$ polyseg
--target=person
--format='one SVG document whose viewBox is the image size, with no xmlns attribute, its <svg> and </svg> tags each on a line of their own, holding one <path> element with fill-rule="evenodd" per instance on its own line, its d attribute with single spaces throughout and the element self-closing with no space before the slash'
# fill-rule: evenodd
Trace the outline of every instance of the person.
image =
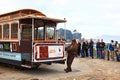
<svg viewBox="0 0 120 80">
<path fill-rule="evenodd" d="M 114 40 L 111 40 L 111 43 L 109 45 L 110 56 L 113 61 L 114 59 Z"/>
<path fill-rule="evenodd" d="M 93 51 L 93 47 L 94 43 L 92 39 L 90 39 L 89 46 L 90 57 L 93 59 L 94 58 Z"/>
<path fill-rule="evenodd" d="M 78 41 L 78 51 L 77 56 L 80 56 L 81 52 L 81 43 L 82 42 Z"/>
<path fill-rule="evenodd" d="M 96 45 L 97 54 L 97 58 L 100 58 L 100 40 L 98 38 Z"/>
<path fill-rule="evenodd" d="M 104 43 L 103 39 L 101 39 L 100 46 L 100 53 L 101 59 L 105 59 L 105 49 L 104 51 L 105 45 L 105 41 Z"/>
<path fill-rule="evenodd" d="M 86 45 L 85 44 L 85 40 L 83 40 L 82 45 L 81 57 L 82 58 L 86 57 L 85 56 L 85 49 Z"/>
<path fill-rule="evenodd" d="M 116 56 L 116 60 L 119 61 L 120 61 L 119 52 L 119 46 L 118 41 L 115 41 L 114 51 L 115 51 Z"/>
<path fill-rule="evenodd" d="M 67 68 L 63 70 L 67 73 L 67 72 L 71 72 L 72 71 L 71 66 L 75 56 L 77 55 L 78 47 L 75 39 L 73 39 L 70 45 L 71 46 L 66 47 L 66 49 L 65 49 L 67 52 L 68 53 L 67 58 Z"/>
<path fill-rule="evenodd" d="M 85 57 L 88 57 L 88 48 L 89 50 L 88 40 L 86 40 L 85 43 Z"/>
</svg>

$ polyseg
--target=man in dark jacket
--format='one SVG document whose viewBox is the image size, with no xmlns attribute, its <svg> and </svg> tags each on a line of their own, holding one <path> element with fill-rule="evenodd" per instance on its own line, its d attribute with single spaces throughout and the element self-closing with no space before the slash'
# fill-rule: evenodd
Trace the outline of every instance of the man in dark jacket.
<svg viewBox="0 0 120 80">
<path fill-rule="evenodd" d="M 94 58 L 93 53 L 93 47 L 94 43 L 92 39 L 90 39 L 89 46 L 90 53 L 90 57 L 93 59 Z"/>
<path fill-rule="evenodd" d="M 101 59 L 105 59 L 105 50 L 104 52 L 105 45 L 105 41 L 104 43 L 102 38 L 101 40 L 100 45 L 100 47 Z"/>
<path fill-rule="evenodd" d="M 99 55 L 101 54 L 100 51 L 100 40 L 98 38 L 96 45 L 97 54 L 97 58 L 98 58 L 102 57 Z"/>
<path fill-rule="evenodd" d="M 80 56 L 81 52 L 81 43 L 82 42 L 78 41 L 78 51 L 77 56 Z"/>
</svg>

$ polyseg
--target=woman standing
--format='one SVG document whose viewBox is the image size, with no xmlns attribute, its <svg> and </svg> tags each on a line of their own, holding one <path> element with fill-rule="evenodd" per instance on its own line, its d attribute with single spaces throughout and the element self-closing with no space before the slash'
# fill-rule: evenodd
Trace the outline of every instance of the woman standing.
<svg viewBox="0 0 120 80">
<path fill-rule="evenodd" d="M 73 61 L 75 56 L 77 55 L 78 47 L 75 39 L 73 39 L 71 44 L 69 44 L 71 45 L 67 47 L 66 50 L 68 54 L 67 57 L 67 68 L 63 70 L 66 72 L 71 72 L 72 71 L 71 66 L 71 65 Z"/>
</svg>

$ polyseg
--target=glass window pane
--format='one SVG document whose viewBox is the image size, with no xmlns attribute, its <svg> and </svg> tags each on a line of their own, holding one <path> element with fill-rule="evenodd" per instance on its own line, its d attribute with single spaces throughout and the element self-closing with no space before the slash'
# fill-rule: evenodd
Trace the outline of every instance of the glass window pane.
<svg viewBox="0 0 120 80">
<path fill-rule="evenodd" d="M 2 26 L 0 24 L 0 39 L 2 39 Z"/>
<path fill-rule="evenodd" d="M 49 39 L 54 39 L 54 28 L 52 27 L 47 27 L 46 38 Z"/>
<path fill-rule="evenodd" d="M 9 39 L 9 24 L 5 24 L 4 26 L 3 24 L 3 38 L 8 39 Z"/>
<path fill-rule="evenodd" d="M 40 39 L 44 39 L 44 33 L 43 35 L 44 31 L 43 32 L 44 28 L 43 27 L 39 27 L 38 30 L 38 38 Z"/>
<path fill-rule="evenodd" d="M 35 33 L 35 40 L 43 40 L 44 38 L 44 27 L 39 27 L 34 29 L 36 30 L 34 31 Z"/>
<path fill-rule="evenodd" d="M 11 38 L 18 38 L 18 25 L 19 24 L 15 23 L 11 25 Z"/>
<path fill-rule="evenodd" d="M 23 25 L 22 28 L 22 39 L 32 39 L 32 26 L 28 25 Z"/>
</svg>

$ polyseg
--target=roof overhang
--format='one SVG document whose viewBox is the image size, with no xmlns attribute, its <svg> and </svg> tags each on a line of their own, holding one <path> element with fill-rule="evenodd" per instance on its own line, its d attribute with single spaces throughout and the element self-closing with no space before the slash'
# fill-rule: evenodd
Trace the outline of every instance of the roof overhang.
<svg viewBox="0 0 120 80">
<path fill-rule="evenodd" d="M 20 19 L 28 18 L 32 18 L 44 20 L 51 21 L 57 23 L 62 23 L 67 22 L 66 19 L 61 19 L 53 18 L 45 16 L 39 16 L 27 15 L 29 16 L 25 16 Z"/>
<path fill-rule="evenodd" d="M 47 17 L 40 17 L 40 19 L 52 21 L 58 23 L 66 22 L 66 20 L 64 19 L 59 19 Z"/>
</svg>

